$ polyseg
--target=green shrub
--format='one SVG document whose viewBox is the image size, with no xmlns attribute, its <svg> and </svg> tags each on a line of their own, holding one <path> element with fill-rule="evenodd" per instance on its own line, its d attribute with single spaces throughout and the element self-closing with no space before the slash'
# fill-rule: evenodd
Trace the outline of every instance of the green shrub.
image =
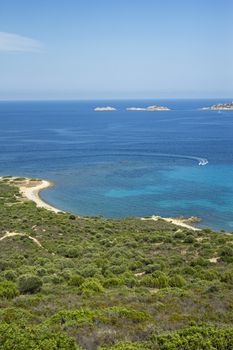
<svg viewBox="0 0 233 350">
<path fill-rule="evenodd" d="M 59 350 L 81 350 L 76 344 L 74 339 L 70 338 L 63 333 L 59 332 L 52 332 L 45 328 L 20 328 L 14 325 L 4 323 L 0 325 L 0 350 L 12 350 L 10 349 L 19 350 Z"/>
<path fill-rule="evenodd" d="M 105 315 L 114 323 L 118 318 L 119 320 L 126 319 L 131 320 L 135 322 L 141 322 L 141 321 L 150 319 L 149 315 L 145 312 L 140 311 L 125 307 L 119 306 L 115 306 L 113 307 L 108 308 L 104 310 L 103 310 Z"/>
<path fill-rule="evenodd" d="M 153 273 L 153 277 L 155 278 L 156 282 L 156 286 L 159 288 L 165 288 L 169 286 L 169 277 L 164 273 L 160 271 L 158 271 Z"/>
<path fill-rule="evenodd" d="M 9 265 L 8 264 L 5 260 L 0 260 L 0 272 L 6 270 Z"/>
<path fill-rule="evenodd" d="M 143 343 L 138 342 L 132 343 L 134 342 L 121 342 L 112 347 L 101 347 L 97 349 L 100 350 L 150 350 L 151 348 L 150 346 L 143 342 Z"/>
<path fill-rule="evenodd" d="M 81 252 L 79 247 L 64 245 L 60 245 L 57 249 L 58 254 L 59 254 L 67 258 L 75 258 L 79 257 Z"/>
<path fill-rule="evenodd" d="M 76 247 L 70 247 L 66 249 L 65 248 L 64 255 L 65 257 L 72 258 L 77 258 L 80 254 L 79 248 L 78 250 Z"/>
<path fill-rule="evenodd" d="M 231 246 L 227 246 L 222 249 L 221 248 L 220 254 L 221 260 L 225 262 L 233 262 L 233 248 Z"/>
<path fill-rule="evenodd" d="M 201 257 L 199 257 L 194 259 L 193 259 L 190 264 L 192 266 L 201 266 L 206 267 L 210 265 L 210 264 L 209 260 L 205 259 Z"/>
<path fill-rule="evenodd" d="M 85 279 L 81 276 L 77 274 L 72 276 L 71 276 L 69 281 L 68 282 L 69 285 L 71 286 L 80 287 L 84 281 Z"/>
<path fill-rule="evenodd" d="M 17 287 L 15 283 L 11 281 L 2 281 L 4 282 L 0 282 L 0 298 L 12 299 L 12 298 L 16 297 L 19 293 Z"/>
<path fill-rule="evenodd" d="M 181 288 L 185 286 L 186 284 L 186 280 L 180 275 L 176 274 L 172 276 L 170 280 L 170 286 L 174 287 L 178 287 Z"/>
<path fill-rule="evenodd" d="M 161 266 L 158 264 L 150 264 L 146 266 L 145 271 L 145 272 L 149 274 L 155 272 L 153 271 L 157 271 L 161 270 Z"/>
<path fill-rule="evenodd" d="M 185 237 L 187 238 L 184 239 L 184 243 L 191 244 L 195 242 L 195 238 L 193 236 L 189 235 Z"/>
<path fill-rule="evenodd" d="M 0 321 L 5 323 L 12 324 L 12 323 L 22 325 L 20 326 L 25 325 L 31 323 L 34 318 L 35 318 L 30 312 L 20 308 L 15 308 L 11 307 L 11 308 L 0 309 Z"/>
<path fill-rule="evenodd" d="M 104 289 L 100 282 L 98 280 L 91 278 L 90 279 L 86 279 L 81 285 L 79 288 L 79 291 L 83 294 L 101 293 L 104 292 Z"/>
<path fill-rule="evenodd" d="M 206 270 L 203 269 L 199 270 L 196 274 L 196 276 L 203 280 L 212 281 L 216 279 L 218 279 L 218 277 L 219 277 L 217 272 L 216 271 L 211 269 L 212 270 Z"/>
<path fill-rule="evenodd" d="M 206 293 L 215 293 L 219 291 L 220 289 L 218 285 L 214 284 L 210 286 L 209 286 L 206 291 Z"/>
<path fill-rule="evenodd" d="M 36 271 L 37 275 L 41 277 L 46 275 L 47 274 L 47 270 L 44 268 L 38 268 Z"/>
<path fill-rule="evenodd" d="M 85 267 L 85 268 L 78 272 L 82 275 L 82 276 L 86 278 L 88 277 L 92 277 L 101 272 L 101 269 L 97 268 L 95 265 L 91 264 L 89 264 L 89 265 Z"/>
<path fill-rule="evenodd" d="M 183 231 L 177 231 L 179 232 L 174 232 L 176 233 L 172 236 L 176 239 L 184 240 L 186 237 L 185 233 L 181 232 Z"/>
<path fill-rule="evenodd" d="M 138 285 L 139 285 L 138 281 L 135 277 L 131 276 L 132 277 L 125 277 L 123 281 L 124 281 L 124 286 L 125 284 L 128 288 L 132 288 Z"/>
<path fill-rule="evenodd" d="M 151 338 L 152 342 L 152 349 L 161 350 L 179 350 L 183 349 L 188 350 L 228 350 L 232 349 L 233 341 L 233 328 L 226 329 L 222 328 L 213 327 L 205 326 L 191 326 L 175 332 L 166 335 L 154 336 Z"/>
<path fill-rule="evenodd" d="M 140 285 L 145 286 L 150 288 L 154 288 L 158 285 L 157 284 L 156 282 L 157 282 L 153 276 L 149 275 L 145 276 L 140 280 Z"/>
<path fill-rule="evenodd" d="M 127 270 L 127 266 L 124 264 L 120 264 L 118 265 L 112 265 L 109 269 L 110 272 L 117 275 L 122 274 Z"/>
<path fill-rule="evenodd" d="M 42 281 L 39 277 L 35 275 L 26 274 L 21 276 L 20 276 L 18 280 L 18 287 L 20 292 L 23 293 L 28 293 L 32 294 L 37 292 L 40 291 L 40 290 L 42 286 Z"/>
<path fill-rule="evenodd" d="M 222 281 L 231 285 L 233 285 L 233 270 L 229 271 L 228 271 L 224 273 L 223 274 L 221 277 L 221 281 Z"/>
<path fill-rule="evenodd" d="M 6 270 L 3 275 L 4 275 L 4 278 L 10 281 L 15 281 L 17 279 L 17 275 L 15 271 L 13 270 Z"/>
<path fill-rule="evenodd" d="M 118 277 L 108 277 L 110 278 L 106 278 L 103 282 L 103 286 L 106 287 L 106 288 L 119 286 L 123 284 L 123 282 L 122 278 Z"/>
<path fill-rule="evenodd" d="M 151 288 L 165 288 L 169 286 L 169 278 L 167 275 L 160 271 L 156 271 L 158 272 L 154 272 L 152 275 L 148 275 L 142 278 L 140 284 Z"/>
</svg>

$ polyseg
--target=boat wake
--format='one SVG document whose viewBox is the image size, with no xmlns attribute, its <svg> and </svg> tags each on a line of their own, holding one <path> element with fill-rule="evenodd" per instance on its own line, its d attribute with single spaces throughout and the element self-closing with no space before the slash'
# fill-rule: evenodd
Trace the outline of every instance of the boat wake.
<svg viewBox="0 0 233 350">
<path fill-rule="evenodd" d="M 183 159 L 192 160 L 197 162 L 199 166 L 205 166 L 209 163 L 207 159 L 194 156 L 184 155 L 177 154 L 161 153 L 147 152 L 149 153 L 141 152 L 135 152 L 135 151 L 131 153 L 125 152 L 121 152 L 120 149 L 118 153 L 110 153 L 98 154 L 94 155 L 97 157 L 108 156 L 120 156 L 139 157 L 148 157 L 175 158 Z"/>
<path fill-rule="evenodd" d="M 164 157 L 179 158 L 184 159 L 188 159 L 192 160 L 197 161 L 199 166 L 204 166 L 208 164 L 209 163 L 207 159 L 194 156 L 183 155 L 173 154 L 168 154 L 158 153 L 153 155 Z"/>
</svg>

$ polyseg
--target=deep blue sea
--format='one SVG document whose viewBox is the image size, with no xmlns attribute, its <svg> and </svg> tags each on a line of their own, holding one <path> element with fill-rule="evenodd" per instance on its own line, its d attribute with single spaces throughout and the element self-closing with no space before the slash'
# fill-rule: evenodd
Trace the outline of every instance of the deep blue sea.
<svg viewBox="0 0 233 350">
<path fill-rule="evenodd" d="M 202 218 L 202 226 L 233 231 L 233 111 L 222 111 L 198 110 L 198 108 L 226 101 L 222 100 L 178 100 L 116 101 L 18 102 L 0 102 L 0 175 L 10 175 L 40 177 L 54 181 L 56 186 L 40 193 L 44 200 L 62 209 L 79 214 L 118 217 L 155 215 L 168 216 L 198 216 Z M 146 106 L 159 103 L 168 106 L 173 110 L 160 112 L 126 111 L 126 107 L 139 106 Z M 119 110 L 115 112 L 93 112 L 94 107 L 107 105 L 115 107 Z M 207 165 L 198 165 L 204 159 L 209 160 Z"/>
</svg>

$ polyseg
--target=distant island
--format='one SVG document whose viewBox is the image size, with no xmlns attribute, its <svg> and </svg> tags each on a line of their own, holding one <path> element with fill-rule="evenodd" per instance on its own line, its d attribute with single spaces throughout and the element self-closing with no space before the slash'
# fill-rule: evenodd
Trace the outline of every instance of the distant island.
<svg viewBox="0 0 233 350">
<path fill-rule="evenodd" d="M 108 106 L 104 107 L 97 107 L 93 110 L 96 111 L 116 111 L 116 108 Z"/>
<path fill-rule="evenodd" d="M 171 109 L 165 106 L 152 105 L 154 106 L 142 107 L 131 107 L 126 109 L 129 111 L 167 111 Z"/>
<path fill-rule="evenodd" d="M 229 102 L 227 103 L 219 104 L 215 104 L 209 107 L 205 107 L 201 109 L 205 110 L 233 110 L 233 102 Z"/>
</svg>

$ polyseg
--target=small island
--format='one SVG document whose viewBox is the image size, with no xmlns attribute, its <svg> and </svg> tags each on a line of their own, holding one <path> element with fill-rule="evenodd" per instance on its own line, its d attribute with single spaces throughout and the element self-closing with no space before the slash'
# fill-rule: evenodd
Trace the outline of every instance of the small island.
<svg viewBox="0 0 233 350">
<path fill-rule="evenodd" d="M 104 107 L 97 107 L 93 110 L 96 111 L 116 111 L 116 108 L 108 106 Z"/>
<path fill-rule="evenodd" d="M 233 102 L 229 102 L 227 103 L 219 104 L 215 104 L 209 107 L 205 107 L 201 109 L 205 110 L 221 110 L 219 111 L 224 110 L 233 110 Z"/>
<path fill-rule="evenodd" d="M 126 109 L 129 111 L 167 111 L 171 109 L 165 106 L 153 105 L 154 106 L 142 107 L 130 107 Z"/>
</svg>

